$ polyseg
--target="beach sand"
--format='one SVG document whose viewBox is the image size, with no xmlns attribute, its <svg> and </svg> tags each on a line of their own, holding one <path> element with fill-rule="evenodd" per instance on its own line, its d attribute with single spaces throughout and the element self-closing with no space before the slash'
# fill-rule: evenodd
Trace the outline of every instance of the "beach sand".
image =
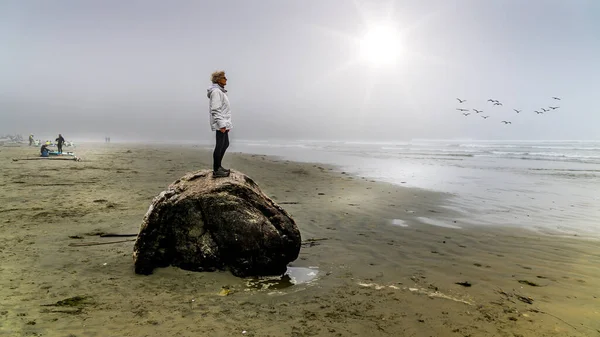
<svg viewBox="0 0 600 337">
<path fill-rule="evenodd" d="M 304 242 L 299 258 L 290 266 L 310 268 L 317 275 L 309 282 L 286 287 L 261 289 L 226 272 L 200 273 L 171 268 L 157 269 L 153 275 L 143 276 L 133 273 L 132 238 L 100 238 L 99 233 L 136 233 L 153 197 L 187 172 L 211 167 L 211 150 L 202 147 L 117 144 L 84 144 L 74 150 L 83 161 L 14 161 L 10 159 L 36 155 L 38 149 L 25 146 L 0 148 L 0 336 L 436 336 L 600 336 L 600 242 L 584 238 L 542 234 L 514 228 L 467 227 L 453 220 L 457 215 L 443 206 L 448 195 L 360 179 L 318 164 L 297 163 L 256 155 L 228 153 L 223 164 L 248 175 L 296 220 Z M 69 246 L 77 243 L 126 241 L 107 245 Z M 448 227 L 424 224 L 423 217 Z"/>
</svg>

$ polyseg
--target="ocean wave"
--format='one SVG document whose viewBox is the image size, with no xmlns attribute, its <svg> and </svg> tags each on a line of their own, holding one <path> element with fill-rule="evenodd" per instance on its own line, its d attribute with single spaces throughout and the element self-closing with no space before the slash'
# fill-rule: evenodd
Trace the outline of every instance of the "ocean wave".
<svg viewBox="0 0 600 337">
<path fill-rule="evenodd" d="M 599 177 L 600 177 L 600 175 L 599 174 L 589 173 L 585 173 L 553 172 L 549 172 L 547 173 L 543 173 L 543 175 L 557 177 L 571 179 L 595 179 Z"/>
<path fill-rule="evenodd" d="M 454 157 L 473 157 L 476 155 L 472 153 L 454 153 L 446 152 L 448 153 L 432 152 L 404 152 L 402 153 L 398 153 L 402 155 L 415 156 L 438 156 L 449 157 L 447 156 Z"/>
<path fill-rule="evenodd" d="M 453 144 L 447 145 L 450 147 L 458 147 L 477 148 L 515 148 L 524 147 L 523 145 L 501 144 L 493 144 L 495 143 L 485 144 L 468 143 L 464 144 L 456 144 L 456 146 L 449 146 Z"/>
<path fill-rule="evenodd" d="M 596 159 L 600 160 L 600 156 L 587 155 L 573 154 L 569 154 L 553 152 L 532 152 L 528 154 L 532 156 L 549 157 L 554 157 L 571 158 L 592 159 Z"/>
<path fill-rule="evenodd" d="M 313 147 L 305 145 L 306 144 L 279 144 L 259 143 L 245 143 L 244 145 L 248 146 L 257 147 L 278 148 L 303 148 L 308 149 Z"/>
<path fill-rule="evenodd" d="M 596 159 L 583 158 L 567 157 L 534 157 L 532 156 L 528 157 L 525 156 L 521 157 L 514 157 L 514 159 L 529 160 L 551 161 L 572 162 L 580 163 L 593 164 L 600 164 L 600 158 Z"/>
<path fill-rule="evenodd" d="M 387 155 L 395 157 L 400 157 L 404 156 L 409 157 L 421 156 L 442 157 L 494 157 L 499 158 L 522 159 L 559 160 L 564 161 L 587 162 L 600 162 L 600 153 L 595 155 L 588 153 L 583 154 L 573 153 L 550 152 L 516 151 L 500 151 L 492 149 L 478 150 L 423 149 L 416 149 L 412 148 L 406 149 L 401 149 L 384 147 L 377 151 L 367 151 L 345 150 L 335 151 L 339 153 L 351 153 L 355 155 L 359 155 L 384 157 Z"/>
<path fill-rule="evenodd" d="M 374 142 L 365 141 L 344 141 L 340 143 L 342 143 L 348 145 L 364 145 L 375 146 L 379 145 L 380 146 L 384 145 L 391 146 L 401 146 L 410 145 L 410 143 L 408 142 L 379 142 L 373 141 Z"/>
<path fill-rule="evenodd" d="M 423 151 L 413 150 L 411 151 L 390 152 L 389 155 L 398 156 L 403 156 L 412 157 L 416 156 L 449 157 L 483 157 L 534 160 L 563 161 L 568 161 L 586 163 L 600 163 L 600 155 L 582 155 L 582 154 L 551 152 L 535 152 L 513 151 L 497 151 L 493 150 L 477 151 L 450 151 L 446 150 L 428 151 Z M 386 154 L 384 153 L 378 153 L 379 156 Z"/>
<path fill-rule="evenodd" d="M 577 151 L 600 151 L 600 146 L 585 146 L 563 145 L 559 146 L 539 145 L 513 144 L 449 144 L 445 147 L 483 148 L 487 149 L 491 148 L 504 149 L 513 149 L 517 148 L 524 149 L 533 149 L 554 150 Z"/>
<path fill-rule="evenodd" d="M 457 158 L 484 157 L 532 160 L 562 161 L 584 163 L 600 163 L 600 147 L 592 142 L 577 144 L 571 143 L 543 144 L 538 143 L 528 144 L 469 143 L 439 144 L 432 143 L 420 145 L 397 142 L 307 142 L 276 142 L 248 141 L 243 144 L 250 148 L 262 148 L 284 153 L 288 149 L 292 149 L 365 157 L 389 158 L 416 157 L 444 159 L 442 158 Z"/>
<path fill-rule="evenodd" d="M 585 172 L 600 173 L 600 170 L 592 169 L 567 169 L 559 168 L 561 169 L 549 168 L 531 168 L 528 170 L 533 171 L 548 171 L 567 172 Z"/>
</svg>

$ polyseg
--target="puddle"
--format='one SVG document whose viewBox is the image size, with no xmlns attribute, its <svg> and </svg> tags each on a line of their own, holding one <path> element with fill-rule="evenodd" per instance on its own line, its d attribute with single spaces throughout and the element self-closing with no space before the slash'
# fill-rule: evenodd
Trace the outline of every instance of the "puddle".
<svg viewBox="0 0 600 337">
<path fill-rule="evenodd" d="M 308 268 L 300 267 L 288 267 L 286 272 L 283 276 L 279 276 L 255 278 L 248 280 L 247 285 L 248 288 L 262 290 L 279 290 L 291 287 L 297 285 L 310 283 L 315 280 L 320 271 L 315 267 Z"/>
<path fill-rule="evenodd" d="M 443 221 L 438 220 L 425 217 L 417 217 L 417 221 L 418 220 L 426 224 L 441 227 L 457 229 L 461 229 L 461 227 L 454 225 L 449 224 Z"/>
<path fill-rule="evenodd" d="M 402 227 L 409 227 L 405 220 L 399 219 L 392 219 L 391 222 L 392 225 Z"/>
</svg>

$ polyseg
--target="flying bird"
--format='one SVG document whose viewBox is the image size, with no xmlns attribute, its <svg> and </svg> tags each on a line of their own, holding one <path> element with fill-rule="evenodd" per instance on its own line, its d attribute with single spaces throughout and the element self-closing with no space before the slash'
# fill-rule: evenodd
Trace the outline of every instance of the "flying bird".
<svg viewBox="0 0 600 337">
<path fill-rule="evenodd" d="M 537 111 L 533 111 L 536 112 L 538 114 L 542 114 L 545 112 L 541 112 L 536 110 Z"/>
<path fill-rule="evenodd" d="M 464 116 L 466 116 L 470 115 L 470 113 L 463 113 Z"/>
<path fill-rule="evenodd" d="M 504 125 L 509 124 L 513 124 L 509 121 L 502 121 L 500 122 L 506 124 Z"/>
<path fill-rule="evenodd" d="M 549 108 L 553 110 L 557 109 L 560 107 L 558 106 L 550 106 Z"/>
<path fill-rule="evenodd" d="M 493 99 L 489 99 L 486 101 L 494 103 L 495 102 L 496 102 L 498 101 Z"/>
<path fill-rule="evenodd" d="M 462 112 L 469 111 L 468 109 L 458 108 L 455 110 L 464 111 Z"/>
<path fill-rule="evenodd" d="M 490 117 L 491 116 L 480 116 L 485 119 L 486 119 Z"/>
<path fill-rule="evenodd" d="M 548 112 L 550 110 L 544 109 L 546 108 L 542 108 L 540 109 L 544 112 Z"/>
<path fill-rule="evenodd" d="M 561 98 L 557 97 L 551 97 L 555 100 L 561 100 Z"/>
<path fill-rule="evenodd" d="M 484 111 L 482 110 L 472 109 L 477 113 L 480 113 Z"/>
<path fill-rule="evenodd" d="M 520 113 L 522 110 L 513 109 L 516 113 Z"/>
<path fill-rule="evenodd" d="M 495 105 L 502 106 L 503 104 L 497 101 L 492 105 Z"/>
<path fill-rule="evenodd" d="M 460 102 L 458 103 L 462 103 L 466 102 L 466 98 L 465 100 L 461 100 L 460 98 L 455 98 Z"/>
</svg>

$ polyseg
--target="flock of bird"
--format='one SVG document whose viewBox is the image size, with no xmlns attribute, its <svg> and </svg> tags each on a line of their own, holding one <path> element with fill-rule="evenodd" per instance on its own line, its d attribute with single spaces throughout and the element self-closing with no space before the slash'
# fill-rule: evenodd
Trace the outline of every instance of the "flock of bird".
<svg viewBox="0 0 600 337">
<path fill-rule="evenodd" d="M 543 114 L 548 111 L 555 110 L 561 108 L 558 106 L 549 106 L 548 109 L 544 107 L 539 110 L 533 110 L 538 115 Z M 492 107 L 497 106 L 503 106 L 503 104 L 498 100 L 490 98 L 486 101 L 492 103 Z M 471 109 L 459 108 L 455 109 L 461 112 L 465 117 L 471 115 L 470 111 Z M 480 115 L 481 118 L 486 119 L 490 118 L 489 114 L 485 116 L 481 113 L 485 112 L 482 110 L 472 109 L 475 113 Z M 468 101 L 465 99 L 456 98 L 460 105 Z M 500 122 L 506 125 L 513 123 L 510 121 L 504 120 Z M 561 98 L 552 96 L 553 101 L 561 101 Z M 518 114 L 522 112 L 522 110 L 516 109 L 512 110 Z"/>
</svg>

